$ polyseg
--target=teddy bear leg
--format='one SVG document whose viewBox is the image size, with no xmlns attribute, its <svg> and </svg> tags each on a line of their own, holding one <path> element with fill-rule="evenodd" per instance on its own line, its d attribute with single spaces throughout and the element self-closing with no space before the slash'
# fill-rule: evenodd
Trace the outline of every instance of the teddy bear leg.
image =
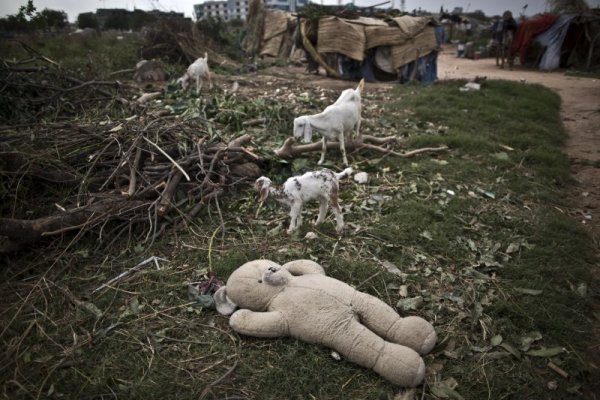
<svg viewBox="0 0 600 400">
<path fill-rule="evenodd" d="M 429 353 L 435 345 L 437 338 L 434 328 L 430 323 L 420 317 L 410 316 L 402 319 L 395 310 L 379 299 L 373 296 L 360 292 L 356 291 L 352 303 L 353 310 L 359 315 L 361 323 L 388 341 L 410 347 L 412 349 L 423 355 Z"/>
<path fill-rule="evenodd" d="M 355 320 L 347 325 L 343 335 L 332 335 L 333 340 L 325 345 L 335 349 L 349 360 L 359 365 L 373 370 L 384 378 L 397 385 L 405 387 L 414 387 L 421 383 L 425 375 L 425 365 L 419 354 L 408 347 L 385 341 L 380 337 Z"/>
</svg>

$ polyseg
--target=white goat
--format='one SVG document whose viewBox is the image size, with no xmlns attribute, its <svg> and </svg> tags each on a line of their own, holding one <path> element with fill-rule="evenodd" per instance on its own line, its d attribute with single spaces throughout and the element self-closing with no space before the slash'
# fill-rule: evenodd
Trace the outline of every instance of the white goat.
<svg viewBox="0 0 600 400">
<path fill-rule="evenodd" d="M 204 80 L 208 80 L 210 90 L 213 86 L 209 68 L 208 63 L 207 53 L 205 52 L 204 58 L 199 58 L 194 61 L 188 68 L 185 74 L 176 81 L 179 83 L 181 83 L 183 90 L 187 90 L 190 84 L 190 80 L 194 80 L 196 85 L 196 94 L 199 94 Z"/>
<path fill-rule="evenodd" d="M 319 213 L 316 224 L 323 222 L 325 218 L 329 205 L 331 207 L 336 219 L 336 231 L 341 232 L 344 226 L 343 217 L 338 202 L 339 184 L 339 180 L 352 174 L 352 168 L 347 168 L 340 173 L 336 173 L 328 169 L 324 169 L 308 172 L 300 176 L 290 178 L 281 186 L 273 185 L 269 178 L 262 176 L 256 180 L 255 185 L 260 195 L 260 201 L 263 202 L 270 196 L 283 205 L 290 207 L 290 215 L 291 219 L 289 228 L 286 233 L 290 234 L 300 227 L 302 223 L 302 210 L 304 203 L 313 200 L 319 200 L 320 204 Z"/>
<path fill-rule="evenodd" d="M 364 86 L 364 79 L 359 82 L 356 89 L 345 89 L 335 103 L 327 107 L 323 112 L 318 114 L 298 117 L 294 120 L 294 131 L 293 135 L 295 139 L 302 137 L 304 143 L 311 142 L 313 129 L 322 134 L 322 148 L 321 157 L 318 163 L 320 166 L 324 161 L 327 145 L 327 139 L 337 139 L 340 144 L 340 149 L 342 153 L 344 165 L 348 166 L 347 158 L 345 148 L 345 134 L 352 135 L 352 129 L 356 127 L 356 135 L 359 136 L 360 125 L 361 121 L 361 93 Z"/>
</svg>

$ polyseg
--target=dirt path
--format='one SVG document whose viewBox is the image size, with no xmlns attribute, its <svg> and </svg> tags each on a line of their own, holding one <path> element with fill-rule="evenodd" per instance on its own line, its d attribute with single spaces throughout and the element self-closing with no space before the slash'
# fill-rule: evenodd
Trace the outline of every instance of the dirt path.
<svg viewBox="0 0 600 400">
<path fill-rule="evenodd" d="M 542 72 L 538 70 L 523 69 L 517 66 L 512 71 L 499 69 L 495 64 L 495 59 L 474 60 L 457 58 L 454 51 L 449 48 L 442 52 L 438 61 L 438 79 L 472 79 L 478 76 L 485 76 L 489 79 L 504 79 L 541 84 L 556 91 L 561 97 L 562 101 L 561 117 L 569 135 L 565 150 L 572 162 L 572 172 L 578 183 L 573 196 L 581 211 L 581 220 L 591 231 L 597 246 L 600 240 L 600 79 L 572 77 L 560 72 Z"/>
</svg>

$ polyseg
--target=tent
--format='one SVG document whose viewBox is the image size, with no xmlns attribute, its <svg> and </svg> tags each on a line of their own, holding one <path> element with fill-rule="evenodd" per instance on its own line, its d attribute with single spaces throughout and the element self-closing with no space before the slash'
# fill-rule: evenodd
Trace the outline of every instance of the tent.
<svg viewBox="0 0 600 400">
<path fill-rule="evenodd" d="M 540 69 L 549 71 L 564 67 L 584 67 L 588 68 L 600 65 L 600 11 L 591 11 L 582 13 L 572 13 L 556 15 L 552 14 L 545 14 L 525 21 L 519 24 L 511 49 L 514 54 L 519 56 L 522 65 L 527 64 L 527 60 L 533 60 L 534 65 Z"/>
<path fill-rule="evenodd" d="M 355 15 L 348 19 L 335 15 L 322 15 L 316 18 L 296 17 L 298 23 L 294 24 L 292 14 L 279 11 L 265 9 L 264 27 L 260 55 L 278 57 L 286 54 L 290 56 L 294 53 L 293 49 L 287 48 L 282 52 L 282 47 L 290 41 L 284 39 L 290 35 L 296 36 L 296 48 L 303 48 L 309 62 L 316 63 L 325 69 L 328 75 L 344 79 L 364 79 L 370 82 L 396 80 L 403 82 L 414 81 L 430 83 L 437 79 L 437 52 L 442 40 L 443 30 L 432 17 L 395 16 L 384 19 Z"/>
</svg>

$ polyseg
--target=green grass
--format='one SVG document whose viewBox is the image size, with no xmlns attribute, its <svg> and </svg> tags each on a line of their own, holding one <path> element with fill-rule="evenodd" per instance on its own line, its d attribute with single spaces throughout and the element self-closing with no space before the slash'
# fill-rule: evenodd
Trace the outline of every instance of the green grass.
<svg viewBox="0 0 600 400">
<path fill-rule="evenodd" d="M 571 76 L 584 77 L 593 78 L 597 79 L 600 78 L 600 68 L 596 66 L 596 67 L 573 69 L 569 69 L 564 73 L 567 75 Z"/>
<path fill-rule="evenodd" d="M 212 270 L 224 281 L 235 268 L 252 259 L 267 258 L 282 263 L 298 258 L 312 258 L 325 267 L 327 273 L 396 307 L 405 288 L 408 298 L 422 297 L 422 305 L 401 314 L 422 316 L 433 323 L 440 339 L 434 351 L 425 357 L 429 376 L 416 398 L 439 399 L 449 385 L 464 399 L 570 399 L 593 382 L 593 370 L 586 358 L 593 324 L 591 301 L 598 289 L 590 271 L 597 262 L 592 240 L 576 219 L 567 195 L 571 182 L 568 158 L 560 151 L 566 136 L 559 117 L 560 98 L 541 86 L 487 80 L 480 92 L 460 92 L 461 81 L 425 87 L 402 87 L 365 97 L 365 106 L 376 102 L 384 108 L 385 124 L 366 106 L 362 118 L 365 129 L 380 135 L 401 131 L 409 148 L 447 144 L 450 151 L 407 159 L 364 153 L 352 157 L 357 168 L 371 172 L 369 186 L 343 181 L 341 191 L 347 226 L 343 237 L 337 238 L 331 216 L 321 227 L 308 224 L 316 214 L 316 205 L 307 208 L 304 227 L 289 239 L 285 234 L 288 221 L 280 206 L 268 203 L 258 212 L 253 188 L 234 193 L 220 204 L 223 227 L 214 206 L 203 209 L 188 232 L 171 233 L 148 249 L 134 238 L 94 252 L 96 237 L 86 237 L 64 252 L 69 237 L 53 251 L 36 249 L 24 256 L 7 259 L 2 282 L 2 339 L 8 350 L 0 384 L 9 398 L 54 397 L 75 398 L 198 398 L 207 387 L 206 398 L 301 399 L 390 399 L 399 391 L 374 373 L 331 357 L 331 350 L 290 338 L 260 339 L 240 336 L 229 328 L 227 318 L 189 303 L 187 285 Z M 262 99 L 229 98 L 220 94 L 200 102 L 171 91 L 166 102 L 190 118 L 209 118 L 222 136 L 239 134 L 240 113 L 258 113 L 268 119 L 270 136 L 256 134 L 253 150 L 265 156 L 285 138 L 297 105 Z M 263 172 L 279 182 L 292 172 L 314 167 L 317 155 L 309 155 L 289 163 L 272 158 Z M 152 265 L 93 295 L 94 288 L 153 254 L 170 260 L 159 271 Z M 548 348 L 565 348 L 561 353 L 543 358 L 526 352 Z M 546 366 L 550 360 L 571 375 L 566 381 Z M 385 260 L 401 269 L 401 275 L 393 274 L 383 267 Z M 330 151 L 327 158 L 336 168 L 341 156 Z M 307 231 L 317 232 L 320 241 L 303 240 Z M 558 383 L 555 390 L 547 389 L 550 381 Z M 70 299 L 65 288 L 78 300 Z"/>
</svg>

